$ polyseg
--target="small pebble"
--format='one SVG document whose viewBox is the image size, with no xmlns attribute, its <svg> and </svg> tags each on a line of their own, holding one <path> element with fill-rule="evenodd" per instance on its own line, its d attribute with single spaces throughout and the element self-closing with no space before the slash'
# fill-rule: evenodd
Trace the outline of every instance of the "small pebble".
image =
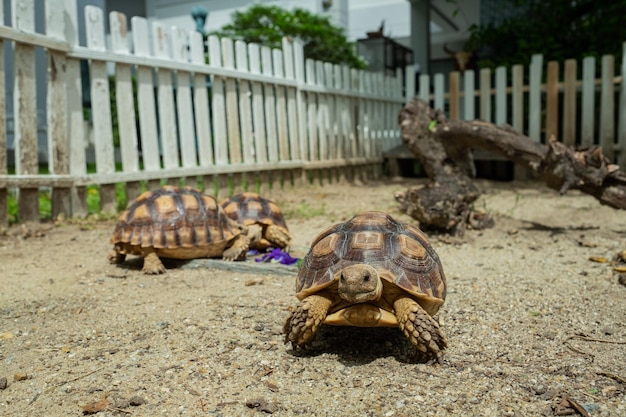
<svg viewBox="0 0 626 417">
<path fill-rule="evenodd" d="M 28 375 L 25 373 L 20 373 L 22 372 L 14 374 L 14 380 L 17 381 L 22 381 L 28 379 Z"/>
<path fill-rule="evenodd" d="M 6 377 L 1 377 L 0 380 L 0 390 L 2 390 L 6 389 L 8 384 L 7 379 Z"/>
<path fill-rule="evenodd" d="M 138 406 L 144 404 L 145 404 L 145 400 L 141 397 L 137 396 L 132 396 L 129 400 L 129 404 L 132 406 Z"/>
</svg>

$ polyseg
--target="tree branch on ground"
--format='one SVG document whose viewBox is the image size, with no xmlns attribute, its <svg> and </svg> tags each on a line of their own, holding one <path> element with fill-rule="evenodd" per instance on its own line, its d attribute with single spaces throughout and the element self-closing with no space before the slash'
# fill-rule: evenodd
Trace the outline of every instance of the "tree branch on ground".
<svg viewBox="0 0 626 417">
<path fill-rule="evenodd" d="M 404 193 L 398 193 L 395 198 L 401 203 L 403 211 L 419 221 L 422 228 L 445 230 L 461 236 L 472 219 L 471 211 L 472 203 L 482 194 L 474 183 L 475 172 L 472 149 L 481 149 L 498 154 L 529 169 L 533 175 L 545 182 L 547 186 L 564 194 L 571 188 L 593 196 L 602 204 L 618 209 L 626 209 L 626 174 L 604 156 L 599 146 L 577 150 L 566 146 L 552 137 L 546 145 L 539 143 L 507 126 L 499 126 L 478 120 L 470 121 L 448 121 L 441 110 L 433 109 L 425 102 L 415 98 L 401 109 L 399 120 L 403 141 L 416 156 L 431 181 L 424 186 L 412 187 Z"/>
</svg>

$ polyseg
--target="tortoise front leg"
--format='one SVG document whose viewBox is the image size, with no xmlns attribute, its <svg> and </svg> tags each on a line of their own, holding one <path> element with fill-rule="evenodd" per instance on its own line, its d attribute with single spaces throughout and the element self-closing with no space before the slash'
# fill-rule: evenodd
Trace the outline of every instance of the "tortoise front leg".
<svg viewBox="0 0 626 417">
<path fill-rule="evenodd" d="M 242 233 L 236 237 L 231 246 L 224 251 L 222 256 L 223 260 L 228 261 L 236 261 L 245 260 L 250 244 L 250 237 Z"/>
<path fill-rule="evenodd" d="M 123 262 L 125 260 L 126 256 L 123 252 L 122 254 L 116 245 L 110 253 L 108 258 L 110 263 L 115 264 L 119 264 Z"/>
<path fill-rule="evenodd" d="M 291 342 L 294 349 L 307 344 L 313 340 L 321 324 L 323 323 L 332 304 L 332 300 L 326 297 L 318 295 L 311 295 L 303 300 L 289 316 L 283 328 L 285 335 L 285 343 Z"/>
<path fill-rule="evenodd" d="M 447 345 L 447 341 L 437 322 L 414 300 L 408 297 L 400 297 L 394 303 L 395 314 L 400 328 L 413 345 L 418 349 L 420 356 L 431 357 L 442 363 L 443 351 Z"/>
<path fill-rule="evenodd" d="M 154 251 L 150 251 L 144 256 L 143 265 L 142 271 L 147 274 L 161 274 L 167 272 L 165 267 L 158 256 Z"/>
</svg>

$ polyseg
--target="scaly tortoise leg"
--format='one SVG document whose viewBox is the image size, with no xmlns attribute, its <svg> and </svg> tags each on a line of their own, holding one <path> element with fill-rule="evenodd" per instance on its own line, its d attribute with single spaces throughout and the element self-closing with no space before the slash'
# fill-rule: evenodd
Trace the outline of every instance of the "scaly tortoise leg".
<svg viewBox="0 0 626 417">
<path fill-rule="evenodd" d="M 119 264 L 121 263 L 125 260 L 126 256 L 125 254 L 120 252 L 115 246 L 112 251 L 110 253 L 108 258 L 110 263 L 115 264 Z"/>
<path fill-rule="evenodd" d="M 283 328 L 285 335 L 285 343 L 291 342 L 293 349 L 310 343 L 313 340 L 320 326 L 324 321 L 331 306 L 332 302 L 329 298 L 318 295 L 311 295 L 303 300 L 289 316 Z"/>
<path fill-rule="evenodd" d="M 150 251 L 144 256 L 143 265 L 142 271 L 147 274 L 161 274 L 167 272 L 165 267 L 158 256 L 154 251 Z"/>
<path fill-rule="evenodd" d="M 413 299 L 406 297 L 400 297 L 394 303 L 395 314 L 400 328 L 413 345 L 417 348 L 419 355 L 425 357 L 431 357 L 442 363 L 443 351 L 447 346 L 447 341 L 437 322 Z"/>
<path fill-rule="evenodd" d="M 234 261 L 245 260 L 250 244 L 250 238 L 247 234 L 239 234 L 230 247 L 223 251 L 222 259 L 226 261 Z"/>
<path fill-rule="evenodd" d="M 275 225 L 270 225 L 266 227 L 265 238 L 273 245 L 283 249 L 285 252 L 289 252 L 290 246 L 291 237 L 288 231 L 283 227 Z"/>
<path fill-rule="evenodd" d="M 252 248 L 256 248 L 257 247 L 262 243 L 263 239 L 262 232 L 262 228 L 261 226 L 257 224 L 252 224 L 254 225 L 248 225 L 247 228 L 248 232 L 247 234 L 250 240 L 249 246 Z"/>
</svg>

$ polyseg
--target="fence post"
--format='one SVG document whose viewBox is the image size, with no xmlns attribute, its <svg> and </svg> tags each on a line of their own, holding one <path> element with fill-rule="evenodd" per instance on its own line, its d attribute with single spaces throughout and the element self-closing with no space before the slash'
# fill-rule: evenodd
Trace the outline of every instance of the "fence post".
<svg viewBox="0 0 626 417">
<path fill-rule="evenodd" d="M 138 142 L 134 102 L 133 88 L 130 64 L 115 63 L 115 92 L 120 149 L 123 172 L 139 172 Z M 122 13 L 112 11 L 109 15 L 109 21 L 111 37 L 111 47 L 114 52 L 129 55 L 127 17 Z M 125 184 L 127 202 L 134 200 L 140 193 L 140 181 L 130 181 Z"/>
<path fill-rule="evenodd" d="M 573 59 L 565 60 L 564 73 L 563 113 L 562 127 L 563 133 L 562 139 L 564 144 L 571 146 L 575 145 L 576 139 L 576 110 L 577 94 L 576 89 L 577 67 L 577 62 Z"/>
<path fill-rule="evenodd" d="M 529 109 L 529 119 L 528 136 L 537 141 L 541 141 L 541 90 L 542 76 L 543 56 L 539 54 L 532 55 L 530 67 L 530 76 Z"/>
<path fill-rule="evenodd" d="M 617 149 L 617 163 L 622 170 L 626 170 L 626 42 L 623 43 L 621 70 L 621 82 L 620 101 L 618 114 L 619 122 L 618 120 Z"/>
<path fill-rule="evenodd" d="M 69 142 L 67 136 L 67 99 L 66 58 L 65 53 L 47 50 L 48 59 L 47 116 L 48 151 L 50 172 L 56 174 L 69 175 Z M 64 40 L 64 8 L 61 0 L 46 1 L 46 34 L 51 37 Z M 70 188 L 53 187 L 52 192 L 52 218 L 56 219 L 59 215 L 68 217 L 71 215 Z"/>
<path fill-rule="evenodd" d="M 595 109 L 596 90 L 595 83 L 596 59 L 592 56 L 588 56 L 583 59 L 582 90 L 581 139 L 581 146 L 585 147 L 589 147 L 594 144 L 595 134 Z"/>
<path fill-rule="evenodd" d="M 15 161 L 16 175 L 38 175 L 38 169 L 37 128 L 35 78 L 35 46 L 15 42 L 14 49 L 14 66 L 20 70 L 15 72 L 13 88 L 14 94 L 14 125 Z M 38 187 L 32 188 L 19 188 L 18 193 L 18 209 L 20 222 L 39 221 Z M 33 1 L 28 5 L 21 1 L 12 0 L 12 27 L 27 33 L 35 32 L 34 12 Z"/>
<path fill-rule="evenodd" d="M 110 174 L 115 172 L 112 124 L 110 101 L 109 79 L 105 61 L 91 60 L 90 65 L 90 71 L 93 131 L 96 160 L 96 169 L 99 174 Z M 102 52 L 106 51 L 103 10 L 93 6 L 85 6 L 85 18 L 87 38 L 87 45 L 90 49 Z M 116 207 L 115 184 L 101 184 L 100 189 L 100 210 L 106 213 L 116 213 Z"/>
<path fill-rule="evenodd" d="M 603 150 L 604 155 L 608 157 L 611 162 L 614 160 L 615 150 L 615 125 L 614 121 L 615 113 L 615 94 L 614 77 L 615 73 L 614 66 L 614 55 L 605 55 L 602 57 L 601 94 L 600 102 L 601 104 L 600 112 L 599 143 Z"/>
<path fill-rule="evenodd" d="M 558 104 L 559 94 L 558 88 L 559 78 L 559 63 L 556 61 L 552 61 L 547 63 L 546 86 L 546 135 L 545 140 L 547 141 L 552 136 L 559 140 L 558 122 L 559 114 Z"/>
<path fill-rule="evenodd" d="M 464 105 L 463 120 L 475 120 L 475 72 L 472 70 L 467 70 L 463 73 L 463 77 L 464 101 Z"/>
<path fill-rule="evenodd" d="M 5 125 L 6 127 L 6 107 L 5 100 L 0 100 L 0 172 L 0 176 L 8 174 L 7 147 L 7 139 Z M 0 185 L 0 226 L 8 225 L 8 191 L 6 187 Z M 0 97 L 6 97 L 4 60 L 4 42 L 0 42 L 0 81 Z M 0 2 L 0 22 L 4 22 L 4 17 L 3 2 Z"/>
</svg>

